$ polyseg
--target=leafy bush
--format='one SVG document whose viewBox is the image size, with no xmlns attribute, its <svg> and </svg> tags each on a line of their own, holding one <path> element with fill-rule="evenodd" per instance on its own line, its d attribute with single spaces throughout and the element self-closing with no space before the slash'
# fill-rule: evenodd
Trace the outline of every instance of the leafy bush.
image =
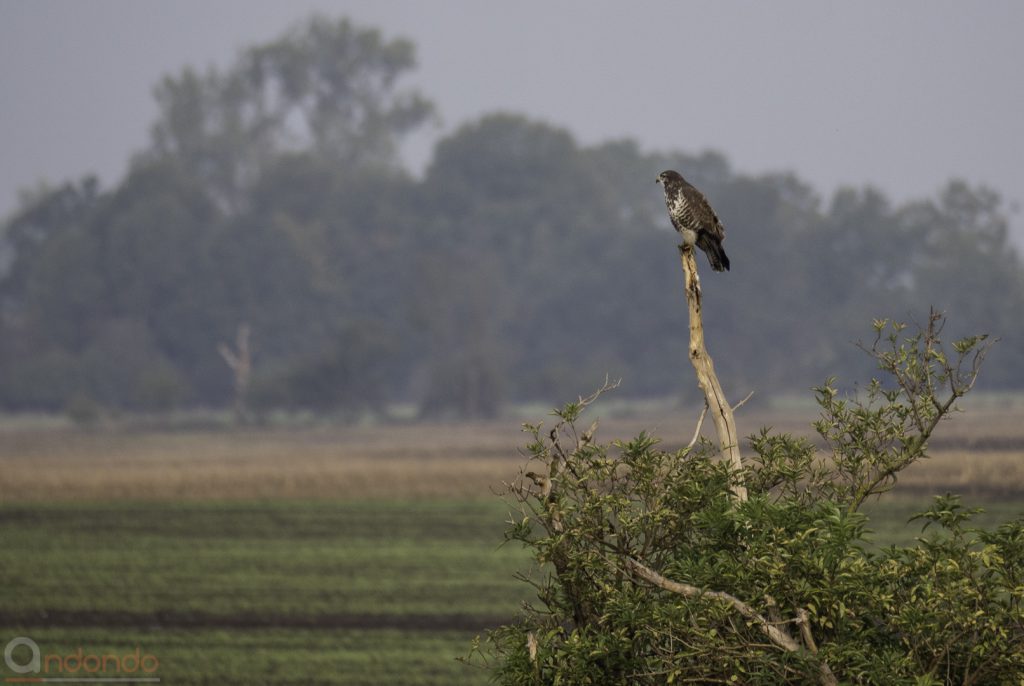
<svg viewBox="0 0 1024 686">
<path fill-rule="evenodd" d="M 864 502 L 895 487 L 900 471 L 927 456 L 927 438 L 973 385 L 989 344 L 983 335 L 956 341 L 949 350 L 939 339 L 944 319 L 934 313 L 925 328 L 909 334 L 903 325 L 879 320 L 874 344 L 866 347 L 884 373 L 861 396 L 840 394 L 831 380 L 815 392 L 822 413 L 816 426 L 823 448 L 805 439 L 763 430 L 752 438 L 743 471 L 734 475 L 710 442 L 696 440 L 680 450 L 665 450 L 650 434 L 606 445 L 595 440 L 596 422 L 583 431 L 580 416 L 602 391 L 557 410 L 555 426 L 527 425 L 529 462 L 507 490 L 515 508 L 506 537 L 531 549 L 539 569 L 521 578 L 536 586 L 538 603 L 525 607 L 516 623 L 498 628 L 476 642 L 469 661 L 486 666 L 501 684 L 643 684 L 688 683 L 1019 684 L 1024 678 L 1024 516 L 991 532 L 970 528 L 971 510 L 954 495 L 939 496 L 918 518 L 925 530 L 914 545 L 876 550 L 870 543 Z M 729 490 L 739 476 L 750 496 L 744 501 Z"/>
</svg>

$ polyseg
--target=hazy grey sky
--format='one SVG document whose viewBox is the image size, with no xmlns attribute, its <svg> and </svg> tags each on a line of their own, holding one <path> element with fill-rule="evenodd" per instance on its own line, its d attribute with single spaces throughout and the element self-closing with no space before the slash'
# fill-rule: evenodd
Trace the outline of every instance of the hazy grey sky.
<svg viewBox="0 0 1024 686">
<path fill-rule="evenodd" d="M 270 39 L 314 11 L 348 16 L 359 23 L 411 38 L 418 46 L 419 68 L 408 80 L 439 105 L 443 127 L 407 146 L 412 164 L 422 167 L 434 138 L 487 111 L 506 110 L 525 113 L 571 129 L 582 143 L 631 136 L 648 149 L 721 150 L 739 171 L 792 170 L 827 195 L 838 185 L 873 183 L 898 200 L 932 194 L 953 175 L 997 188 L 1010 203 L 1024 202 L 1024 3 L 1018 0 L 879 2 L 484 2 L 480 0 L 0 0 L 0 215 L 15 208 L 17 189 L 97 172 L 108 186 L 119 180 L 130 153 L 145 145 L 155 110 L 150 90 L 161 75 L 187 66 L 226 65 L 242 46 Z"/>
</svg>

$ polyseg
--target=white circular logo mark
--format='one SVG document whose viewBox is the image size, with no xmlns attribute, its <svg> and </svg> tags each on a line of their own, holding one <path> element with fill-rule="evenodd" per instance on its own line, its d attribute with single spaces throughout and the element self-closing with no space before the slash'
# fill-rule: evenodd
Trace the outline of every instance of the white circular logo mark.
<svg viewBox="0 0 1024 686">
<path fill-rule="evenodd" d="M 27 637 L 17 637 L 9 641 L 4 651 L 4 660 L 8 668 L 16 673 L 23 674 L 40 671 L 40 650 L 36 642 Z M 15 661 L 13 656 L 14 650 L 21 646 L 25 646 L 29 648 L 32 655 L 30 660 L 25 664 L 19 664 Z"/>
</svg>

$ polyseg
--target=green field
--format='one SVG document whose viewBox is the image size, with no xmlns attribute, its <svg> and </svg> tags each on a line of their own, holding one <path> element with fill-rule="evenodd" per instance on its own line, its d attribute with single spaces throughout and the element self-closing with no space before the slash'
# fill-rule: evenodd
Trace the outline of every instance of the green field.
<svg viewBox="0 0 1024 686">
<path fill-rule="evenodd" d="M 71 655 L 81 646 L 85 655 L 124 655 L 136 649 L 159 660 L 158 676 L 167 684 L 487 684 L 487 675 L 454 659 L 467 653 L 473 635 L 512 617 L 530 589 L 512 577 L 516 570 L 529 570 L 529 561 L 515 545 L 500 547 L 505 511 L 497 498 L 485 501 L 325 502 L 74 504 L 19 504 L 0 507 L 0 537 L 5 547 L 0 569 L 0 636 L 3 643 L 18 635 L 34 639 L 44 654 Z M 879 541 L 911 540 L 919 528 L 902 525 L 924 502 L 895 500 L 874 506 L 873 528 Z M 1018 503 L 991 503 L 986 522 L 1005 520 L 1020 509 Z"/>
<path fill-rule="evenodd" d="M 5 545 L 0 570 L 0 639 L 27 636 L 38 642 L 42 653 L 69 654 L 81 646 L 86 654 L 129 653 L 137 646 L 160 660 L 159 675 L 167 684 L 485 684 L 485 675 L 454 660 L 467 653 L 473 635 L 512 616 L 527 587 L 513 579 L 513 571 L 528 567 L 522 551 L 512 546 L 500 547 L 503 511 L 497 500 L 481 502 L 359 503 L 232 503 L 77 505 L 21 505 L 0 507 L 0 537 Z"/>
<path fill-rule="evenodd" d="M 317 428 L 305 430 L 183 431 L 116 429 L 93 431 L 66 428 L 0 424 L 0 647 L 19 635 L 35 640 L 42 655 L 129 655 L 136 649 L 159 660 L 158 674 L 164 684 L 326 684 L 367 685 L 486 684 L 489 675 L 457 662 L 481 631 L 511 619 L 532 590 L 513 575 L 532 568 L 524 551 L 515 545 L 501 546 L 507 508 L 493 492 L 523 464 L 516 447 L 524 438 L 514 423 Z M 990 511 L 976 523 L 991 526 L 1021 512 L 1024 441 L 1016 412 L 961 416 L 945 429 L 932 457 L 907 471 L 893 496 L 869 505 L 876 544 L 911 541 L 921 527 L 904 525 L 908 517 L 928 506 L 930 494 L 950 490 L 972 494 L 965 503 L 985 505 Z M 693 427 L 670 416 L 655 420 L 626 419 L 601 425 L 604 439 L 653 428 L 671 447 L 689 440 Z M 800 429 L 795 417 L 785 414 L 750 419 L 749 424 Z M 14 674 L 0 662 L 0 686 Z M 27 647 L 14 654 L 24 662 Z"/>
</svg>

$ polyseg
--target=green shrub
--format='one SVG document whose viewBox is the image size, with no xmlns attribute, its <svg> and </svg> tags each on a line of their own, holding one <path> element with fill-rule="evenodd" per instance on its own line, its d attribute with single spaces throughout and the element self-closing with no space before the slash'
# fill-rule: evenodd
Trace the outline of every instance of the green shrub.
<svg viewBox="0 0 1024 686">
<path fill-rule="evenodd" d="M 1020 684 L 1024 678 L 1024 516 L 991 532 L 970 528 L 972 510 L 951 494 L 936 497 L 931 508 L 917 516 L 925 531 L 913 546 L 877 550 L 868 542 L 869 522 L 860 506 L 895 486 L 901 470 L 927 456 L 927 438 L 973 385 L 989 343 L 983 336 L 956 341 L 949 350 L 938 338 L 944 321 L 934 313 L 925 329 L 910 334 L 900 323 L 876 322 L 876 341 L 866 348 L 884 373 L 860 395 L 842 395 L 831 380 L 816 391 L 820 443 L 764 430 L 751 437 L 743 471 L 736 476 L 718 456 L 718 448 L 703 440 L 678 450 L 665 450 L 650 434 L 607 444 L 595 441 L 596 422 L 583 431 L 579 416 L 601 393 L 556 410 L 555 426 L 527 425 L 529 462 L 507 492 L 515 508 L 506 537 L 531 549 L 538 567 L 522 579 L 537 586 L 537 603 L 525 607 L 515 623 L 498 628 L 476 642 L 469 661 L 486 666 L 500 684 L 650 684 L 683 683 Z M 729 491 L 738 476 L 750 493 L 744 501 Z"/>
</svg>

